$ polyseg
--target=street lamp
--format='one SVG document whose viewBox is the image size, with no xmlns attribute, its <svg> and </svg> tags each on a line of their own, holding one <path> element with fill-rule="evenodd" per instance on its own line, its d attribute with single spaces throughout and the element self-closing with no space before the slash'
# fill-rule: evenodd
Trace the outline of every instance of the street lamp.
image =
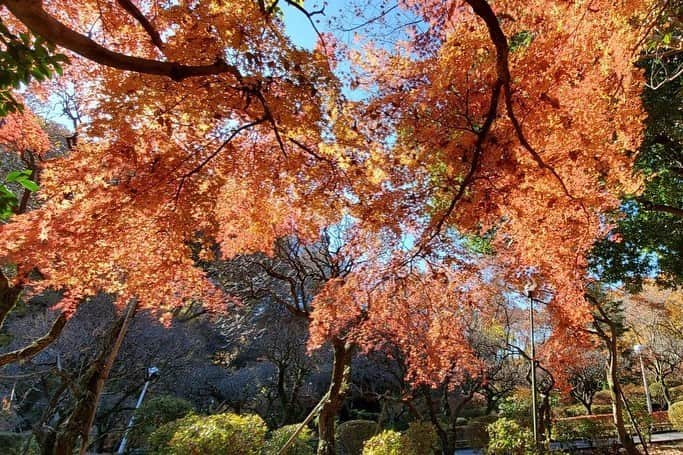
<svg viewBox="0 0 683 455">
<path fill-rule="evenodd" d="M 532 419 L 533 435 L 535 444 L 538 444 L 538 433 L 537 410 L 536 379 L 536 366 L 535 351 L 534 328 L 534 302 L 533 293 L 536 289 L 537 285 L 535 281 L 531 280 L 525 287 L 525 292 L 529 300 L 530 339 L 531 377 Z"/>
<path fill-rule="evenodd" d="M 135 410 L 137 410 L 141 405 L 146 393 L 150 383 L 155 380 L 159 378 L 159 369 L 155 367 L 148 367 L 146 373 L 146 380 L 142 390 L 136 403 Z M 117 454 L 124 454 L 127 443 L 128 434 L 134 425 L 135 417 L 135 413 L 130 417 L 130 418 L 117 452 Z"/>
<path fill-rule="evenodd" d="M 638 355 L 641 369 L 643 384 L 645 391 L 646 401 L 648 413 L 652 414 L 653 411 L 649 388 L 643 360 L 642 356 L 642 352 L 645 346 L 642 345 L 638 344 L 633 347 L 634 352 Z"/>
</svg>

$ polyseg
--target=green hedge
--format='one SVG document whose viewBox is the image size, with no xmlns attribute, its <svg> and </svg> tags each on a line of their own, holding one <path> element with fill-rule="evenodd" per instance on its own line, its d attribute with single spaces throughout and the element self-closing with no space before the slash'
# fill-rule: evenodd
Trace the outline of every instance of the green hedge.
<svg viewBox="0 0 683 455">
<path fill-rule="evenodd" d="M 264 444 L 267 430 L 265 422 L 258 415 L 239 415 L 227 413 L 207 416 L 190 415 L 166 424 L 162 426 L 151 434 L 148 442 L 149 447 L 153 453 L 168 455 L 186 455 L 190 454 L 213 455 L 221 455 L 227 453 L 235 455 L 259 455 Z"/>
<path fill-rule="evenodd" d="M 441 453 L 440 446 L 440 442 L 436 431 L 434 427 L 431 423 L 419 421 L 414 421 L 409 424 L 409 427 L 404 434 L 405 443 L 408 451 L 417 455 L 428 455 Z"/>
<path fill-rule="evenodd" d="M 172 396 L 161 396 L 153 398 L 146 402 L 134 413 L 135 419 L 135 424 L 129 435 L 130 447 L 145 448 L 149 435 L 161 426 L 190 414 L 193 410 L 192 404 L 186 400 Z"/>
<path fill-rule="evenodd" d="M 384 430 L 384 431 L 372 437 L 366 441 L 363 446 L 362 455 L 415 455 L 409 453 L 405 443 L 405 439 L 401 433 L 391 430 Z"/>
<path fill-rule="evenodd" d="M 683 430 L 683 401 L 679 401 L 672 404 L 668 412 L 668 416 L 671 423 L 675 429 L 679 430 Z"/>
<path fill-rule="evenodd" d="M 277 455 L 282 448 L 299 426 L 299 423 L 282 427 L 271 432 L 263 448 L 263 455 Z M 310 428 L 304 427 L 297 437 L 294 442 L 282 455 L 312 455 L 316 452 L 313 448 L 313 436 Z"/>
<path fill-rule="evenodd" d="M 532 433 L 528 429 L 521 426 L 514 420 L 507 418 L 500 418 L 495 422 L 488 425 L 487 429 L 490 439 L 486 449 L 487 455 L 533 455 L 535 452 L 535 446 Z"/>
<path fill-rule="evenodd" d="M 378 426 L 375 421 L 367 420 L 350 420 L 337 425 L 335 438 L 342 454 L 347 455 L 357 455 L 361 453 L 365 441 L 378 433 Z"/>
</svg>

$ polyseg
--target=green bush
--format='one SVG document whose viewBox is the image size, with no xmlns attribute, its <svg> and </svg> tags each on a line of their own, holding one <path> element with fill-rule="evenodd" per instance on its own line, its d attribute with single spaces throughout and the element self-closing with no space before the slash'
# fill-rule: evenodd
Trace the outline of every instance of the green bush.
<svg viewBox="0 0 683 455">
<path fill-rule="evenodd" d="M 487 448 L 486 453 L 490 455 L 531 455 L 535 452 L 533 436 L 529 430 L 521 426 L 514 420 L 507 418 L 499 418 L 496 422 L 489 424 L 487 428 L 490 439 Z"/>
<path fill-rule="evenodd" d="M 135 411 L 135 425 L 131 431 L 129 437 L 131 447 L 143 447 L 150 434 L 161 426 L 165 424 L 186 416 L 193 411 L 193 407 L 191 403 L 186 400 L 177 397 L 169 396 L 159 396 L 151 399 L 142 405 L 139 409 Z"/>
<path fill-rule="evenodd" d="M 586 408 L 583 405 L 577 404 L 569 406 L 563 407 L 559 409 L 559 414 L 564 417 L 575 417 L 585 415 L 587 414 Z"/>
<path fill-rule="evenodd" d="M 263 455 L 277 455 L 282 448 L 299 426 L 299 423 L 282 427 L 273 431 L 270 435 L 263 448 Z M 284 455 L 313 455 L 315 451 L 312 446 L 313 437 L 310 429 L 305 426 L 297 436 L 294 442 L 284 453 Z"/>
<path fill-rule="evenodd" d="M 513 420 L 519 424 L 527 427 L 531 425 L 531 401 L 530 392 L 520 390 L 502 400 L 499 404 L 499 415 L 502 417 Z"/>
<path fill-rule="evenodd" d="M 25 433 L 7 432 L 0 432 L 0 448 L 2 448 L 2 453 L 8 455 L 36 455 L 40 453 L 40 450 L 36 441 L 32 434 L 29 432 Z"/>
<path fill-rule="evenodd" d="M 670 387 L 669 390 L 670 396 L 673 401 L 679 401 L 683 400 L 683 385 L 679 385 L 679 386 Z"/>
<path fill-rule="evenodd" d="M 401 433 L 391 430 L 384 430 L 384 431 L 372 437 L 365 442 L 363 446 L 362 455 L 417 455 L 410 452 L 406 446 L 405 439 Z"/>
<path fill-rule="evenodd" d="M 258 415 L 239 415 L 227 413 L 208 416 L 190 415 L 164 425 L 150 435 L 149 446 L 155 453 L 171 455 L 187 455 L 191 454 L 214 455 L 229 453 L 236 455 L 258 455 L 263 447 L 267 428 L 264 421 Z"/>
<path fill-rule="evenodd" d="M 613 410 L 611 404 L 595 404 L 597 405 L 593 405 L 591 410 L 594 415 L 603 414 L 611 414 Z"/>
<path fill-rule="evenodd" d="M 613 436 L 614 431 L 611 421 L 605 420 L 600 420 L 592 418 L 581 419 L 561 420 L 556 421 L 553 427 L 553 439 L 560 441 L 567 441 L 579 439 L 588 440 L 592 440 L 605 439 Z"/>
<path fill-rule="evenodd" d="M 671 423 L 675 429 L 679 430 L 683 430 L 683 401 L 679 401 L 672 404 L 668 411 L 668 416 Z"/>
<path fill-rule="evenodd" d="M 369 420 L 352 420 L 341 423 L 337 426 L 335 439 L 343 455 L 359 455 L 363 449 L 363 443 L 370 438 L 378 433 L 378 426 L 376 422 Z"/>
<path fill-rule="evenodd" d="M 440 453 L 439 440 L 437 433 L 432 423 L 417 421 L 409 423 L 409 427 L 404 434 L 405 443 L 409 452 L 420 455 L 424 455 Z"/>
</svg>

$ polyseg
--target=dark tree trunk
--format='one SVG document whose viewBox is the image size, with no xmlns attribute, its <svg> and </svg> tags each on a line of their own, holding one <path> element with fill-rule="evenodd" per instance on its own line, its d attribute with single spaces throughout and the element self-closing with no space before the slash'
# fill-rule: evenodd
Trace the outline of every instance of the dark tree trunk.
<svg viewBox="0 0 683 455">
<path fill-rule="evenodd" d="M 631 437 L 626 430 L 623 418 L 623 405 L 621 389 L 618 378 L 618 367 L 617 362 L 618 358 L 617 347 L 617 341 L 615 337 L 611 337 L 608 341 L 608 345 L 609 357 L 606 370 L 608 386 L 612 403 L 612 409 L 613 419 L 617 432 L 619 440 L 624 449 L 628 455 L 640 455 L 640 451 L 636 447 Z"/>
<path fill-rule="evenodd" d="M 348 343 L 341 339 L 335 338 L 332 343 L 334 352 L 332 376 L 326 399 L 321 408 L 318 425 L 319 439 L 317 451 L 317 455 L 335 455 L 335 419 L 342 406 L 348 385 L 352 355 L 352 346 Z"/>
<path fill-rule="evenodd" d="M 52 434 L 43 434 L 42 441 L 41 453 L 52 455 L 73 455 L 80 439 L 80 448 L 79 453 L 83 455 L 88 445 L 89 434 L 94 421 L 101 394 L 114 362 L 117 356 L 137 306 L 136 301 L 132 300 L 129 304 L 124 315 L 117 320 L 104 339 L 102 350 L 79 380 L 77 385 L 78 395 L 74 397 L 75 403 L 68 417 L 56 430 L 52 430 Z"/>
</svg>

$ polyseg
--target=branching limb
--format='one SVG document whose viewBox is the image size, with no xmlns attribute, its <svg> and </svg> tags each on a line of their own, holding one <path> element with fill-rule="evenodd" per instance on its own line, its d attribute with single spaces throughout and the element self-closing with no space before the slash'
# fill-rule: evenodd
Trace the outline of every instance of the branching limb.
<svg viewBox="0 0 683 455">
<path fill-rule="evenodd" d="M 131 0 L 117 0 L 117 3 L 134 18 L 138 21 L 150 37 L 151 40 L 154 45 L 161 50 L 163 50 L 164 44 L 159 33 L 139 9 Z"/>
<path fill-rule="evenodd" d="M 187 78 L 223 74 L 231 74 L 241 80 L 241 75 L 238 69 L 219 58 L 213 64 L 193 66 L 172 62 L 160 61 L 127 55 L 109 50 L 88 37 L 77 32 L 68 27 L 47 13 L 44 9 L 41 0 L 4 0 L 4 4 L 14 16 L 26 25 L 32 32 L 48 41 L 72 51 L 99 64 L 122 70 L 168 77 L 176 81 L 180 81 Z"/>
<path fill-rule="evenodd" d="M 11 352 L 0 355 L 0 367 L 13 362 L 22 361 L 26 361 L 39 353 L 57 339 L 57 338 L 61 333 L 67 321 L 66 313 L 61 313 L 53 323 L 47 334 L 25 347 Z"/>
</svg>

